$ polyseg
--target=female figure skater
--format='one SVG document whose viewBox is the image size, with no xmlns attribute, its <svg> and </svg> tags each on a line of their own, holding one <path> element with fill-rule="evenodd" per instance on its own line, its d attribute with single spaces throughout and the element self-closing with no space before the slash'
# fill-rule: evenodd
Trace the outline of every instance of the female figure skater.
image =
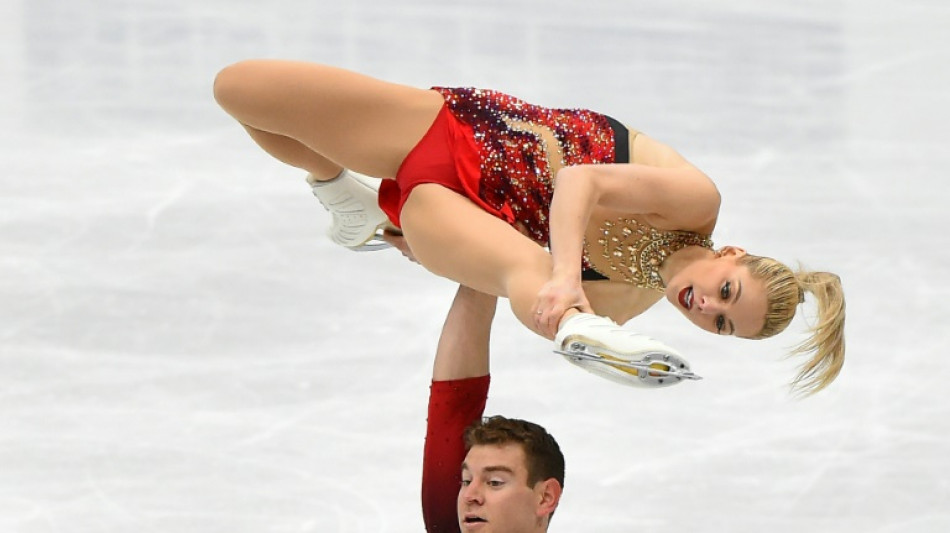
<svg viewBox="0 0 950 533">
<path fill-rule="evenodd" d="M 256 60 L 233 64 L 217 74 L 214 96 L 264 150 L 282 162 L 306 170 L 314 192 L 334 216 L 333 239 L 356 250 L 388 224 L 401 228 L 417 260 L 428 270 L 484 293 L 508 298 L 515 316 L 532 331 L 556 341 L 559 348 L 578 347 L 630 363 L 649 363 L 652 353 L 673 362 L 666 370 L 688 367 L 676 351 L 651 339 L 630 334 L 609 320 L 624 323 L 665 297 L 690 321 L 709 332 L 755 339 L 768 337 L 785 330 L 808 291 L 817 299 L 818 319 L 811 336 L 796 349 L 811 355 L 793 382 L 801 391 L 814 392 L 826 387 L 839 373 L 844 357 L 844 299 L 839 277 L 824 272 L 794 272 L 777 261 L 730 246 L 714 250 L 710 237 L 717 220 L 721 197 L 712 181 L 673 149 L 606 116 L 591 111 L 542 108 L 491 90 L 437 88 L 426 90 L 389 83 L 330 66 L 288 61 Z M 572 360 L 608 378 L 662 385 L 668 373 L 603 367 Z M 375 193 L 354 172 L 383 179 L 376 208 L 372 205 Z"/>
</svg>

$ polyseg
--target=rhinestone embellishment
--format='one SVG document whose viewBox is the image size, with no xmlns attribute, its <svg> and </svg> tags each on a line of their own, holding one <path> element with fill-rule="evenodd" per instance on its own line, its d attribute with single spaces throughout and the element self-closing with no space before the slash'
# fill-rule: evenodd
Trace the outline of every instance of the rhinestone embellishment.
<svg viewBox="0 0 950 533">
<path fill-rule="evenodd" d="M 641 287 L 662 291 L 665 286 L 658 270 L 665 259 L 677 251 L 690 246 L 699 246 L 712 250 L 713 243 L 709 236 L 688 231 L 674 230 L 659 230 L 630 218 L 621 218 L 614 221 L 605 221 L 601 229 L 602 234 L 597 242 L 610 270 L 619 274 L 623 280 Z M 590 254 L 585 241 L 585 253 Z"/>
</svg>

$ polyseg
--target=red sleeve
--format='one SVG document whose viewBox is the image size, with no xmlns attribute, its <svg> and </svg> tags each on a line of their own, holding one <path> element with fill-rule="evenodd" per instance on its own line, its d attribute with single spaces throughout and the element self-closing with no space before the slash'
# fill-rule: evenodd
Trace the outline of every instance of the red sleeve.
<svg viewBox="0 0 950 533">
<path fill-rule="evenodd" d="M 422 485 L 422 511 L 427 533 L 459 533 L 456 502 L 461 480 L 461 464 L 465 456 L 464 431 L 471 423 L 479 419 L 483 414 L 489 389 L 490 377 L 486 375 L 480 377 L 446 381 L 433 381 L 430 390 L 426 437 L 424 449 Z"/>
</svg>

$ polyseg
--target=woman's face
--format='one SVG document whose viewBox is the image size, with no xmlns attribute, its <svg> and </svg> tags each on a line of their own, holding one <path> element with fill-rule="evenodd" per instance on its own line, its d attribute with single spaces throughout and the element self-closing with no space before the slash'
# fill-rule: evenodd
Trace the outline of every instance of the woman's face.
<svg viewBox="0 0 950 533">
<path fill-rule="evenodd" d="M 752 277 L 747 267 L 736 264 L 737 259 L 746 254 L 742 249 L 726 246 L 718 256 L 693 262 L 685 267 L 669 280 L 665 293 L 667 300 L 671 303 L 692 322 L 703 329 L 718 334 L 751 337 L 759 333 L 764 325 L 767 301 L 763 282 Z"/>
</svg>

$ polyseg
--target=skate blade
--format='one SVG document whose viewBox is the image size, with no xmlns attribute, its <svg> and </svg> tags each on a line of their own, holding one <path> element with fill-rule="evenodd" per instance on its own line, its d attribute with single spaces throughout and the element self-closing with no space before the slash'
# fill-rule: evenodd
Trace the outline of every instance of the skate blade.
<svg viewBox="0 0 950 533">
<path fill-rule="evenodd" d="M 362 252 L 370 252 L 382 250 L 393 247 L 392 245 L 385 240 L 383 236 L 386 229 L 393 228 L 387 221 L 377 227 L 374 234 L 361 244 L 351 246 L 340 243 L 337 243 L 351 251 Z"/>
<path fill-rule="evenodd" d="M 683 380 L 700 380 L 704 378 L 691 371 L 687 362 L 680 357 L 665 352 L 644 352 L 638 361 L 631 361 L 624 359 L 630 355 L 623 354 L 589 341 L 578 339 L 569 339 L 568 350 L 554 350 L 559 354 L 566 357 L 608 365 L 645 381 L 655 382 L 656 385 L 664 385 L 667 379 L 671 379 L 677 382 Z"/>
</svg>

